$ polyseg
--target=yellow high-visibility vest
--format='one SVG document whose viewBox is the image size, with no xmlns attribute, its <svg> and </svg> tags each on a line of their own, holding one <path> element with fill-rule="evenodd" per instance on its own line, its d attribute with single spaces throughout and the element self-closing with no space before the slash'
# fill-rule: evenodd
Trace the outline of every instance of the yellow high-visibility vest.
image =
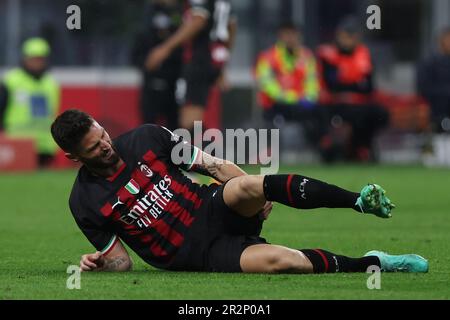
<svg viewBox="0 0 450 320">
<path fill-rule="evenodd" d="M 21 68 L 17 68 L 8 72 L 4 78 L 4 83 L 8 92 L 8 102 L 5 113 L 5 118 L 4 122 L 6 134 L 11 137 L 31 138 L 35 140 L 36 148 L 39 153 L 49 154 L 53 154 L 57 151 L 57 146 L 53 140 L 50 131 L 51 124 L 55 118 L 59 108 L 60 98 L 60 87 L 51 75 L 45 74 L 39 79 L 34 78 Z"/>
</svg>

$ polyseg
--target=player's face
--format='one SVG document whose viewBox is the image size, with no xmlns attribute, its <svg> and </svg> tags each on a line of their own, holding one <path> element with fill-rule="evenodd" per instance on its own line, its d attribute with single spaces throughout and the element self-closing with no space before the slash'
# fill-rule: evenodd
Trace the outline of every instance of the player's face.
<svg viewBox="0 0 450 320">
<path fill-rule="evenodd" d="M 26 68 L 31 71 L 34 72 L 38 73 L 44 71 L 47 66 L 47 59 L 43 57 L 28 57 L 30 58 L 25 58 L 24 61 L 23 61 Z"/>
<path fill-rule="evenodd" d="M 116 151 L 108 134 L 103 127 L 101 127 L 95 120 L 88 133 L 85 135 L 80 144 L 79 151 L 76 155 L 77 158 L 80 162 L 93 169 L 104 169 L 109 168 L 117 164 L 120 160 L 120 158 Z"/>
</svg>

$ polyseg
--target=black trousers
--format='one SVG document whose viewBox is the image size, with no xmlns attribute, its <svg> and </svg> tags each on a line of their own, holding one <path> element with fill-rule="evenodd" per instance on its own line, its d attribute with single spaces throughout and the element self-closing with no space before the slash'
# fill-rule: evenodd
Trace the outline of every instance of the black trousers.
<svg viewBox="0 0 450 320">
<path fill-rule="evenodd" d="M 317 106 L 310 108 L 303 108 L 299 105 L 275 104 L 269 109 L 265 110 L 263 115 L 265 120 L 272 123 L 277 116 L 282 116 L 287 121 L 299 122 L 304 128 L 307 140 L 314 146 L 317 146 L 321 139 L 327 133 L 328 123 L 326 110 L 323 107 Z"/>
<path fill-rule="evenodd" d="M 352 130 L 351 145 L 352 149 L 356 149 L 362 147 L 371 149 L 374 137 L 377 132 L 389 124 L 389 114 L 384 108 L 376 104 L 356 105 L 351 105 L 340 104 L 336 105 L 332 105 L 324 106 L 328 111 L 329 116 L 331 121 L 335 116 L 339 116 L 343 121 L 351 126 Z"/>
<path fill-rule="evenodd" d="M 450 131 L 449 126 L 442 122 L 446 118 L 450 118 L 450 98 L 446 97 L 429 97 L 428 100 L 430 104 L 431 108 L 431 121 L 433 129 L 433 132 L 440 133 L 446 132 Z"/>
</svg>

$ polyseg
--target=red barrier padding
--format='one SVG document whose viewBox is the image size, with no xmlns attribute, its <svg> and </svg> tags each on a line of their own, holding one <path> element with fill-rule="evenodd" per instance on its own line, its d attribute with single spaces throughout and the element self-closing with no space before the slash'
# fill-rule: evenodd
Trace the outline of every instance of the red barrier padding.
<svg viewBox="0 0 450 320">
<path fill-rule="evenodd" d="M 3 135 L 0 135 L 0 172 L 23 171 L 32 171 L 36 170 L 37 166 L 37 158 L 36 154 L 34 141 L 31 139 L 15 139 L 9 138 Z"/>
</svg>

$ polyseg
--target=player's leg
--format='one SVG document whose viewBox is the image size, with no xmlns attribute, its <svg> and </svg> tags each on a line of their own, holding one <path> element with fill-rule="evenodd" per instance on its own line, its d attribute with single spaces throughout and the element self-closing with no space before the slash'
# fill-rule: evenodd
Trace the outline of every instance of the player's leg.
<svg viewBox="0 0 450 320">
<path fill-rule="evenodd" d="M 175 89 L 173 84 L 170 90 L 169 88 L 168 97 L 166 114 L 167 120 L 167 126 L 169 130 L 175 130 L 180 127 L 179 126 L 179 110 L 180 108 L 178 103 L 177 102 L 175 94 Z"/>
<path fill-rule="evenodd" d="M 223 192 L 223 199 L 226 205 L 235 212 L 245 217 L 252 217 L 259 213 L 267 200 L 264 195 L 263 186 L 264 176 L 253 176 L 249 175 L 232 179 L 225 184 Z"/>
<path fill-rule="evenodd" d="M 200 105 L 197 105 L 190 104 L 183 106 L 180 110 L 180 125 L 181 127 L 189 130 L 193 130 L 194 128 L 194 122 L 197 121 L 202 121 L 203 119 L 204 111 L 204 107 Z"/>
<path fill-rule="evenodd" d="M 221 228 L 227 235 L 242 236 L 259 237 L 261 233 L 264 221 L 265 221 L 263 215 L 259 214 L 251 216 L 245 216 L 237 212 L 235 212 L 225 203 L 223 195 L 225 185 L 218 188 L 217 193 L 213 196 L 214 200 L 211 207 L 215 214 L 223 217 L 220 220 Z M 252 209 L 248 210 L 252 212 Z"/>
<path fill-rule="evenodd" d="M 209 69 L 202 65 L 197 65 L 194 63 L 186 66 L 184 73 L 185 89 L 184 96 L 183 94 L 184 105 L 180 110 L 180 118 L 179 122 L 181 127 L 190 130 L 194 130 L 194 121 L 203 121 L 204 111 L 207 105 L 211 84 L 210 80 L 209 82 L 210 73 Z"/>
<path fill-rule="evenodd" d="M 313 273 L 314 269 L 312 264 L 308 258 L 300 251 L 281 246 L 266 244 L 258 244 L 247 247 L 241 254 L 240 263 L 241 268 L 244 273 Z"/>
<path fill-rule="evenodd" d="M 242 271 L 248 273 L 326 273 L 349 272 L 366 272 L 369 267 L 375 266 L 381 269 L 381 264 L 379 258 L 375 255 L 359 258 L 352 258 L 336 254 L 320 249 L 308 249 L 296 250 L 281 246 L 266 244 L 260 244 L 247 247 L 242 253 L 240 262 Z"/>
<path fill-rule="evenodd" d="M 140 107 L 141 111 L 142 123 L 146 124 L 151 123 L 155 123 L 156 119 L 156 113 L 157 115 L 156 109 L 152 107 L 152 102 L 155 98 L 155 91 L 151 89 L 150 84 L 150 80 L 147 80 L 143 85 L 141 90 L 140 101 Z"/>
<path fill-rule="evenodd" d="M 274 201 L 292 207 L 300 209 L 331 208 L 351 208 L 357 211 L 375 214 L 384 218 L 390 217 L 390 211 L 394 207 L 386 196 L 383 189 L 376 185 L 371 185 L 364 187 L 361 193 L 355 193 L 327 183 L 308 177 L 297 175 L 270 175 L 266 176 L 244 176 L 235 178 L 229 181 L 225 186 L 223 196 L 226 205 L 236 212 L 244 216 L 249 217 L 253 216 L 259 212 L 266 201 Z"/>
<path fill-rule="evenodd" d="M 281 246 L 266 244 L 257 244 L 248 247 L 242 252 L 240 260 L 241 270 L 246 273 L 349 273 L 366 272 L 371 267 L 377 267 L 381 271 L 393 272 L 397 271 L 408 272 L 428 272 L 428 262 L 424 258 L 417 255 L 390 255 L 377 251 L 373 251 L 360 258 L 353 258 L 336 254 L 320 249 L 308 249 L 296 250 Z"/>
</svg>

